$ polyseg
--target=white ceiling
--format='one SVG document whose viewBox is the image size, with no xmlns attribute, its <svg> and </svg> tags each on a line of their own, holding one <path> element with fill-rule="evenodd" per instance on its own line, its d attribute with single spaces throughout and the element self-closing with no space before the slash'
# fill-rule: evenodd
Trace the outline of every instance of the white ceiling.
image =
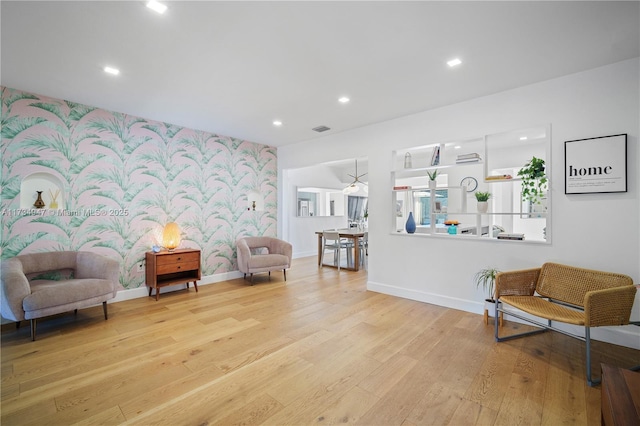
<svg viewBox="0 0 640 426">
<path fill-rule="evenodd" d="M 640 11 L 638 2 L 305 2 L 186 2 L 165 2 L 170 9 L 162 16 L 145 7 L 144 1 L 1 2 L 1 85 L 278 147 L 314 138 L 640 56 Z M 120 68 L 117 78 L 101 71 L 106 64 Z M 452 70 L 446 60 L 459 56 L 464 64 Z M 319 134 L 310 129 L 322 124 L 332 130 Z M 336 100 L 344 94 L 353 100 L 343 105 Z M 277 129 L 271 123 L 276 118 L 285 123 Z"/>
</svg>

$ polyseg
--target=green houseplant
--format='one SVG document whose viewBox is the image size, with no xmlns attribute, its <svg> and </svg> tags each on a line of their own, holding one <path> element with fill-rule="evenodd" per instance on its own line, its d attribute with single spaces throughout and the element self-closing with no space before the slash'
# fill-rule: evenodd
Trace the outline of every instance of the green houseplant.
<svg viewBox="0 0 640 426">
<path fill-rule="evenodd" d="M 479 191 L 474 193 L 477 201 L 480 202 L 487 202 L 490 197 L 491 197 L 491 193 L 489 192 L 485 192 Z"/>
<path fill-rule="evenodd" d="M 475 195 L 477 202 L 477 209 L 479 213 L 486 213 L 488 210 L 488 200 L 491 196 L 491 192 L 485 192 L 479 191 L 475 193 Z"/>
<path fill-rule="evenodd" d="M 436 184 L 436 180 L 438 173 L 438 169 L 436 169 L 432 171 L 427 170 L 427 174 L 429 178 L 429 188 L 432 189 L 436 189 L 437 183 Z"/>
<path fill-rule="evenodd" d="M 522 179 L 522 196 L 523 200 L 529 200 L 532 204 L 538 204 L 542 200 L 548 187 L 548 180 L 545 171 L 545 160 L 534 156 L 530 161 L 525 164 L 523 168 L 516 174 Z"/>
<path fill-rule="evenodd" d="M 474 281 L 477 287 L 481 286 L 487 293 L 489 297 L 485 299 L 484 308 L 484 323 L 488 325 L 488 320 L 489 316 L 495 316 L 489 313 L 496 313 L 495 291 L 494 291 L 496 278 L 500 271 L 496 268 L 491 267 L 489 268 L 485 268 L 477 272 L 474 277 Z M 503 317 L 501 312 L 500 315 L 500 326 L 502 324 Z"/>
<path fill-rule="evenodd" d="M 485 268 L 477 272 L 474 276 L 474 281 L 477 287 L 482 287 L 484 291 L 488 293 L 489 297 L 485 300 L 488 302 L 494 303 L 494 289 L 496 277 L 500 271 L 496 268 L 490 267 L 492 268 Z"/>
</svg>

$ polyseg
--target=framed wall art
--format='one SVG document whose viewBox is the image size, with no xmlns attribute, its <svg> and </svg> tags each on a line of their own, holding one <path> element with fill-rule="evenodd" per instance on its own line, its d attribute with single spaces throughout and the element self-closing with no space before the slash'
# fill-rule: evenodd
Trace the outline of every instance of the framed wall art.
<svg viewBox="0 0 640 426">
<path fill-rule="evenodd" d="M 565 194 L 627 192 L 627 134 L 615 135 L 569 141 L 565 141 Z"/>
</svg>

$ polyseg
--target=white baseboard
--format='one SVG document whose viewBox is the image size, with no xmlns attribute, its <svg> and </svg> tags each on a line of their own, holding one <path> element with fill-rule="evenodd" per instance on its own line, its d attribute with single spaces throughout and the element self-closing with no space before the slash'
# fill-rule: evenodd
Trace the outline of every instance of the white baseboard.
<svg viewBox="0 0 640 426">
<path fill-rule="evenodd" d="M 313 250 L 315 251 L 305 252 L 301 252 L 293 253 L 292 255 L 292 259 L 303 258 L 303 257 L 318 256 L 318 254 L 317 250 Z"/>
<path fill-rule="evenodd" d="M 459 310 L 481 314 L 484 310 L 484 303 L 449 297 L 437 294 L 408 289 L 391 285 L 377 283 L 368 281 L 367 286 L 368 290 L 381 293 L 417 301 L 433 304 Z"/>
<path fill-rule="evenodd" d="M 484 314 L 484 302 L 471 301 L 410 289 L 368 281 L 367 286 L 368 290 L 381 293 L 450 308 L 478 314 Z M 627 326 L 609 327 L 597 327 L 591 329 L 591 339 L 640 350 L 640 326 L 628 325 Z M 554 327 L 573 334 L 584 337 L 584 327 L 554 323 Z M 525 322 L 517 318 L 510 317 L 506 314 L 509 320 L 519 322 Z"/>
<path fill-rule="evenodd" d="M 108 303 L 114 303 L 122 301 L 145 297 L 149 297 L 148 288 L 149 287 L 144 286 L 133 289 L 127 289 L 118 291 L 116 297 L 108 301 Z M 198 286 L 213 284 L 219 282 L 243 277 L 243 273 L 236 271 L 229 272 L 202 277 L 197 283 Z M 185 284 L 177 284 L 172 286 L 163 287 L 159 290 L 161 294 L 185 288 Z"/>
</svg>

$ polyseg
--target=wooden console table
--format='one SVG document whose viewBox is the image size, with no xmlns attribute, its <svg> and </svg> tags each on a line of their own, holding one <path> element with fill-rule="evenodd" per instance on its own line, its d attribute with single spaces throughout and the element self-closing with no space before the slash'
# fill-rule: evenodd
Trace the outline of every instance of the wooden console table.
<svg viewBox="0 0 640 426">
<path fill-rule="evenodd" d="M 149 288 L 149 296 L 153 295 L 151 290 L 155 289 L 155 294 L 156 302 L 159 298 L 160 288 L 175 284 L 186 283 L 187 289 L 189 288 L 189 282 L 193 282 L 196 292 L 198 291 L 197 282 L 201 277 L 201 251 L 196 249 L 178 249 L 173 251 L 151 252 L 146 252 L 146 284 Z"/>
<path fill-rule="evenodd" d="M 601 425 L 614 426 L 640 425 L 640 372 L 629 370 L 602 364 L 601 405 Z"/>
</svg>

